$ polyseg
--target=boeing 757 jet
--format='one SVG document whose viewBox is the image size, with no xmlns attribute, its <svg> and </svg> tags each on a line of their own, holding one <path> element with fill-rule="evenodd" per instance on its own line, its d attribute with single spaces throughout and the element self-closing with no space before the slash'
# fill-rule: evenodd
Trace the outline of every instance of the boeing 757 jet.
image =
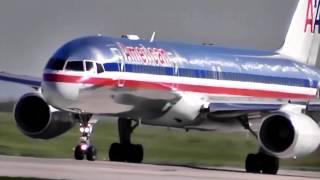
<svg viewBox="0 0 320 180">
<path fill-rule="evenodd" d="M 17 126 L 25 135 L 32 138 L 47 139 L 53 138 L 66 132 L 76 124 L 80 125 L 80 141 L 74 151 L 74 159 L 79 160 L 85 159 L 92 161 L 96 159 L 97 152 L 95 147 L 89 140 L 99 116 L 118 117 L 119 142 L 112 143 L 108 154 L 110 161 L 142 163 L 144 153 L 142 144 L 131 144 L 131 134 L 140 124 L 196 130 L 231 132 L 248 131 L 255 137 L 260 147 L 257 153 L 248 155 L 245 164 L 246 172 L 276 174 L 279 168 L 279 159 L 290 158 L 299 158 L 315 151 L 320 143 L 320 105 L 319 101 L 320 77 L 320 70 L 313 66 L 320 46 L 320 29 L 319 0 L 299 0 L 283 46 L 275 51 L 226 48 L 213 45 L 198 45 L 150 40 L 143 40 L 136 36 L 126 35 L 120 38 L 103 36 L 99 35 L 79 38 L 66 43 L 53 54 L 43 71 L 42 77 L 39 78 L 0 72 L 0 80 L 32 86 L 35 91 L 24 95 L 18 101 L 14 110 L 14 115 Z"/>
</svg>

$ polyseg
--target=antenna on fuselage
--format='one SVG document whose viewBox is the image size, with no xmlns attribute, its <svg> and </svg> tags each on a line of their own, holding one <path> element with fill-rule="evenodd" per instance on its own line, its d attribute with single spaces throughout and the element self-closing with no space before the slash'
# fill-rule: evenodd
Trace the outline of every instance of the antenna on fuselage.
<svg viewBox="0 0 320 180">
<path fill-rule="evenodd" d="M 155 40 L 156 32 L 153 32 L 151 38 L 150 37 L 150 42 L 153 42 Z"/>
</svg>

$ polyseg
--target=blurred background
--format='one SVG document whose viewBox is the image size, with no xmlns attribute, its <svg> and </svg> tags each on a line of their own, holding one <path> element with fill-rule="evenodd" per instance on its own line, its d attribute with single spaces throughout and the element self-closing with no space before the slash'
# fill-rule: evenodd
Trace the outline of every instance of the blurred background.
<svg viewBox="0 0 320 180">
<path fill-rule="evenodd" d="M 100 34 L 119 37 L 123 34 L 136 34 L 143 38 L 149 39 L 151 35 L 155 30 L 157 40 L 187 42 L 199 44 L 204 43 L 212 43 L 223 46 L 273 50 L 279 48 L 283 43 L 297 0 L 213 0 L 93 0 L 89 1 L 85 0 L 0 0 L 0 71 L 31 75 L 40 77 L 42 70 L 50 56 L 62 45 L 68 41 L 81 36 Z M 146 149 L 146 162 L 153 163 L 185 164 L 190 165 L 196 164 L 213 165 L 243 166 L 245 157 L 249 152 L 256 152 L 258 148 L 254 140 L 247 134 L 227 134 L 204 132 L 186 132 L 162 128 L 143 127 L 136 131 L 134 137 L 135 142 L 144 144 Z M 23 136 L 15 126 L 11 112 L 15 100 L 25 93 L 33 90 L 24 86 L 0 82 L 0 154 L 31 156 L 72 158 L 72 147 L 77 144 L 79 135 L 77 126 L 70 132 L 56 139 L 45 141 L 33 140 Z M 100 159 L 106 159 L 108 145 L 117 139 L 114 122 L 105 121 L 98 124 L 93 142 L 98 146 Z M 315 168 L 320 167 L 320 152 L 300 160 L 285 161 L 286 167 L 295 168 Z"/>
</svg>

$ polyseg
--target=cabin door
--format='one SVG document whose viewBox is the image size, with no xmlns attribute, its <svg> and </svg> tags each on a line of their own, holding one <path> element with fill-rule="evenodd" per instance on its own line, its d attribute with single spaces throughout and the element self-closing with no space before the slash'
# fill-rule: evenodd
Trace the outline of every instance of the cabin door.
<svg viewBox="0 0 320 180">
<path fill-rule="evenodd" d="M 125 65 L 125 61 L 121 58 L 120 60 L 119 58 L 118 67 L 119 72 L 118 81 L 118 87 L 124 87 L 125 83 L 125 73 L 123 72 L 126 72 Z"/>
<path fill-rule="evenodd" d="M 173 65 L 173 79 L 172 77 L 173 81 L 172 86 L 173 86 L 173 90 L 177 90 L 178 88 L 178 83 L 179 71 L 179 67 L 177 62 L 174 62 Z"/>
</svg>

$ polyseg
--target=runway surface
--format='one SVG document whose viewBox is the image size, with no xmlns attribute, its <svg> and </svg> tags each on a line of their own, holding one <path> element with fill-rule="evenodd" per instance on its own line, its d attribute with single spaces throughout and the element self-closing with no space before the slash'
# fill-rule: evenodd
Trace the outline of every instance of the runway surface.
<svg viewBox="0 0 320 180">
<path fill-rule="evenodd" d="M 295 180 L 320 179 L 320 172 L 299 171 L 283 170 L 280 171 L 280 175 L 275 176 L 269 175 L 252 174 L 246 173 L 242 169 L 224 168 L 194 168 L 174 166 L 155 165 L 145 164 L 139 164 L 119 163 L 104 161 L 89 162 L 87 161 L 80 161 L 65 159 L 56 159 L 34 158 L 24 157 L 0 156 L 0 176 L 25 177 L 31 177 L 57 179 L 98 180 L 156 180 L 189 180 L 193 179 L 206 180 L 251 180 L 267 180 L 271 179 L 284 180 Z"/>
</svg>

